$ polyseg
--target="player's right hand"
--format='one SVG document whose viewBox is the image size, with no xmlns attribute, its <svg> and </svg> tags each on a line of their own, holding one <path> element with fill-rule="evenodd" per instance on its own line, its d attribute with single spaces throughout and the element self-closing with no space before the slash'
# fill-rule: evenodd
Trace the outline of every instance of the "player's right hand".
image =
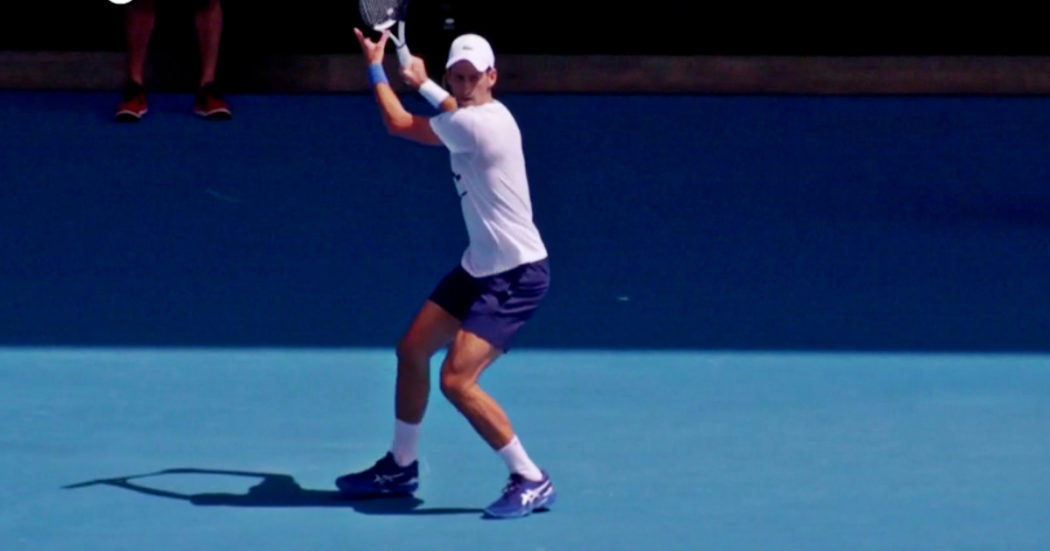
<svg viewBox="0 0 1050 551">
<path fill-rule="evenodd" d="M 425 64 L 422 58 L 412 55 L 410 61 L 407 67 L 403 67 L 401 71 L 401 75 L 406 84 L 417 90 L 422 84 L 428 80 Z"/>
</svg>

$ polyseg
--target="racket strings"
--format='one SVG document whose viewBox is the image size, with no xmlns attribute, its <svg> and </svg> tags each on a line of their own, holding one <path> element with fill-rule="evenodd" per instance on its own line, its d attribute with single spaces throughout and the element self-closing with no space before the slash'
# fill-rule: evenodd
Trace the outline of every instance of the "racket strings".
<svg viewBox="0 0 1050 551">
<path fill-rule="evenodd" d="M 360 14 L 364 22 L 377 31 L 382 31 L 390 28 L 399 20 L 403 18 L 403 9 L 408 0 L 359 0 L 359 6 Z"/>
</svg>

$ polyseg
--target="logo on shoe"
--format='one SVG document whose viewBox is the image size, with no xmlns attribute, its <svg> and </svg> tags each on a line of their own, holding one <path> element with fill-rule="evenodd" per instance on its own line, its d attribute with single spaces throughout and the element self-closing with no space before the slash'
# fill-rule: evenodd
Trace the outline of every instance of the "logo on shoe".
<svg viewBox="0 0 1050 551">
<path fill-rule="evenodd" d="M 525 506 L 530 504 L 540 497 L 546 497 L 550 492 L 552 486 L 549 480 L 537 488 L 524 490 L 521 495 L 521 504 Z"/>
<path fill-rule="evenodd" d="M 377 474 L 374 481 L 377 484 L 384 484 L 393 483 L 406 474 L 402 472 L 389 475 Z"/>
</svg>

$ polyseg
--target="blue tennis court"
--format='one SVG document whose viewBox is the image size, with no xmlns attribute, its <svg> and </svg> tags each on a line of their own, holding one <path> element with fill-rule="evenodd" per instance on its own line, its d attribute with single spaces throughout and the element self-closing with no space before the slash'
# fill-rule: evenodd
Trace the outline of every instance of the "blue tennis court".
<svg viewBox="0 0 1050 551">
<path fill-rule="evenodd" d="M 402 144 L 384 135 L 369 97 L 360 95 L 232 95 L 233 122 L 199 122 L 189 111 L 189 95 L 152 94 L 149 114 L 137 126 L 111 123 L 114 93 L 0 92 L 0 180 L 0 321 L 0 444 L 0 543 L 6 549 L 501 549 L 1046 549 L 1050 486 L 1050 191 L 1048 175 L 1050 100 L 1034 97 L 810 97 L 513 95 L 503 98 L 522 125 L 538 224 L 551 251 L 553 284 L 548 301 L 482 383 L 506 408 L 531 455 L 552 473 L 560 497 L 551 512 L 512 522 L 482 521 L 480 511 L 501 489 L 506 468 L 436 392 L 422 432 L 422 487 L 416 500 L 348 502 L 334 495 L 333 477 L 371 463 L 389 444 L 392 427 L 393 344 L 416 308 L 466 244 L 443 150 Z"/>
</svg>

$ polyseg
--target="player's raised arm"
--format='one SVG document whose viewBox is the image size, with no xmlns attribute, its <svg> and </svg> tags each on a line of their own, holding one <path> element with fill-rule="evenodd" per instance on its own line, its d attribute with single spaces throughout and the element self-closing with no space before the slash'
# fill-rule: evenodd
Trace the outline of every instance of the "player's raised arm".
<svg viewBox="0 0 1050 551">
<path fill-rule="evenodd" d="M 430 127 L 428 118 L 412 114 L 405 109 L 389 83 L 382 64 L 389 35 L 385 31 L 378 41 L 374 41 L 364 35 L 360 29 L 355 28 L 354 32 L 361 46 L 368 68 L 370 82 L 385 126 L 390 134 L 428 145 L 439 146 L 443 144 Z"/>
<path fill-rule="evenodd" d="M 454 96 L 428 77 L 424 61 L 416 56 L 411 56 L 408 64 L 402 67 L 401 75 L 406 84 L 415 89 L 434 107 L 442 111 L 453 111 L 458 107 Z"/>
</svg>

